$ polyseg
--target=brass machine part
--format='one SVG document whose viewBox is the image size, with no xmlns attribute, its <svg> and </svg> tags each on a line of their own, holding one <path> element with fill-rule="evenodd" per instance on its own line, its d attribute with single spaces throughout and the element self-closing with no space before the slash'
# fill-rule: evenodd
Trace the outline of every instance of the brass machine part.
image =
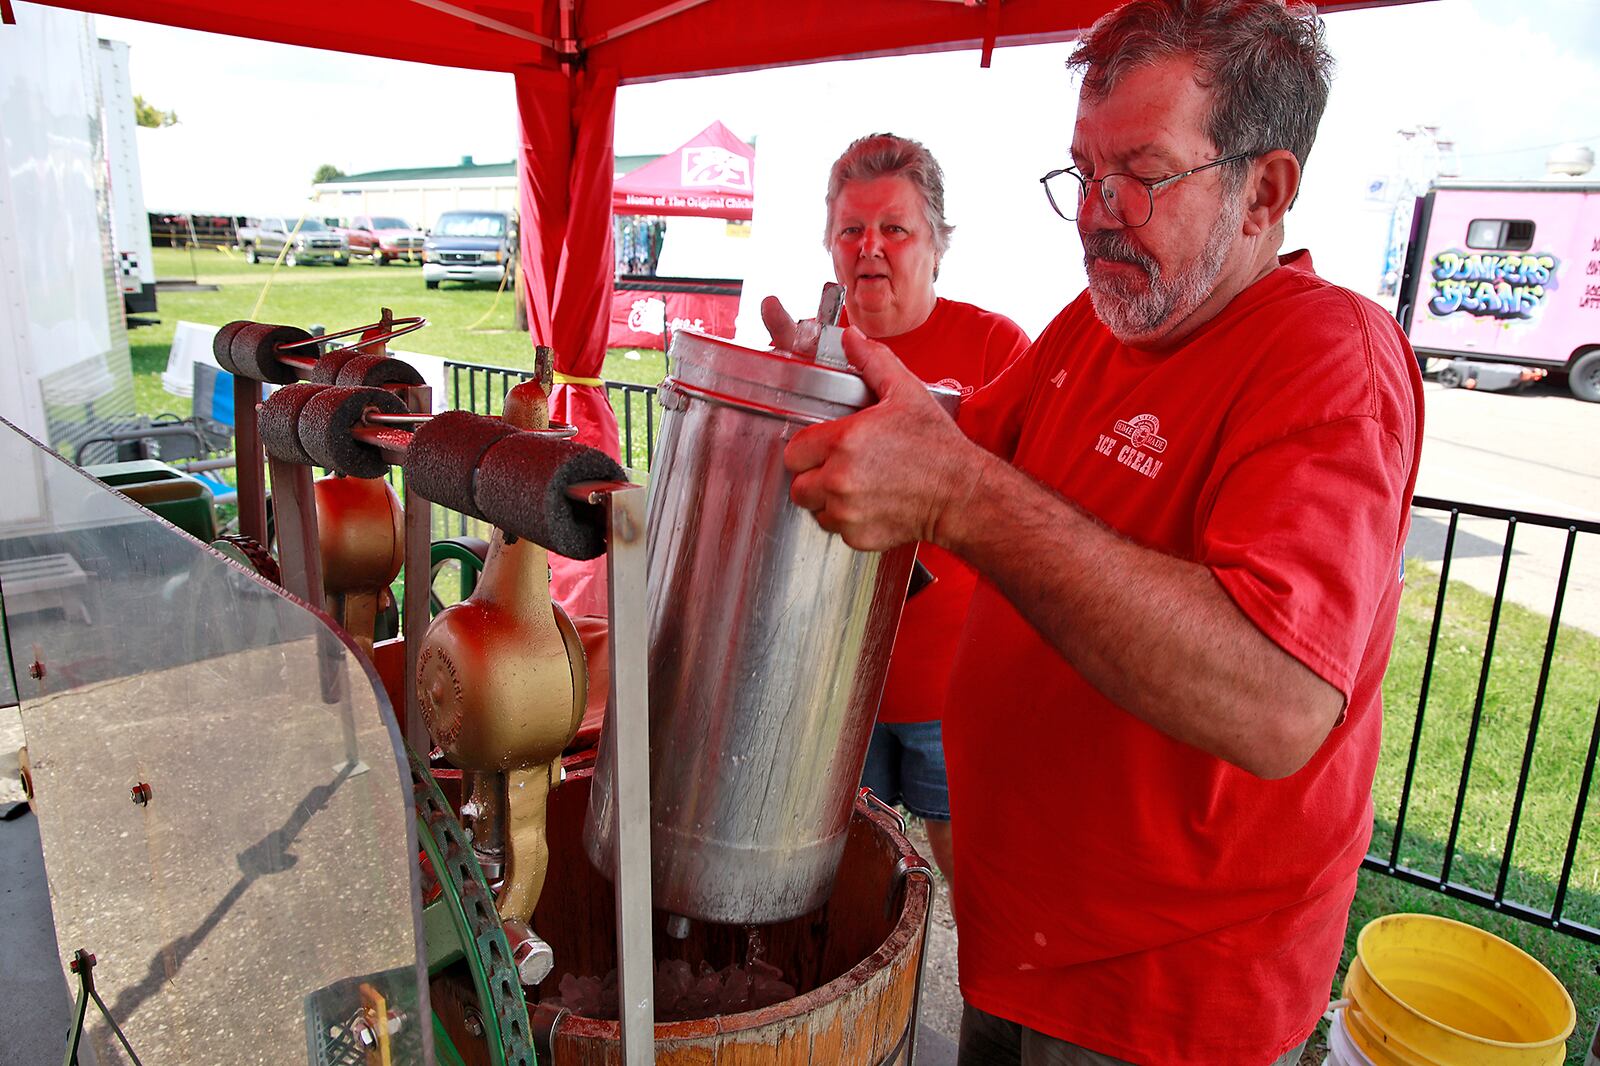
<svg viewBox="0 0 1600 1066">
<path fill-rule="evenodd" d="M 547 553 L 541 546 L 495 531 L 479 583 L 470 597 L 438 614 L 429 628 L 418 663 L 419 700 L 431 735 L 453 764 L 464 770 L 498 771 L 505 788 L 502 820 L 505 873 L 496 903 L 501 919 L 529 920 L 544 882 L 548 856 L 544 815 L 549 789 L 559 782 L 559 758 L 580 724 L 587 699 L 587 677 L 581 639 L 566 613 L 549 598 Z M 548 429 L 548 349 L 540 349 L 541 375 L 512 389 L 505 401 L 503 419 L 520 430 Z"/>
<path fill-rule="evenodd" d="M 317 480 L 313 486 L 323 585 L 329 609 L 342 628 L 371 656 L 377 613 L 404 561 L 404 510 L 394 489 L 383 479 L 330 476 Z"/>
</svg>

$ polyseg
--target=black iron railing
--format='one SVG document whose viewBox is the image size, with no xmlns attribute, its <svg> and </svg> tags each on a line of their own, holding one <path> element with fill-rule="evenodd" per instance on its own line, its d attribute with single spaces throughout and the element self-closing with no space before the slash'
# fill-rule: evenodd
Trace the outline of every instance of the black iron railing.
<svg viewBox="0 0 1600 1066">
<path fill-rule="evenodd" d="M 605 380 L 607 396 L 618 419 L 620 452 L 624 467 L 641 472 L 648 470 L 656 433 L 655 386 Z M 530 371 L 503 367 L 446 361 L 446 390 L 450 407 L 487 415 L 501 414 L 506 394 L 514 385 L 532 376 Z"/>
<path fill-rule="evenodd" d="M 1600 893 L 1593 884 L 1580 886 L 1581 900 L 1574 909 L 1574 871 L 1593 881 L 1593 856 L 1600 847 L 1600 816 L 1586 828 L 1588 798 L 1600 741 L 1600 661 L 1558 664 L 1557 647 L 1565 638 L 1576 642 L 1584 659 L 1592 639 L 1563 629 L 1561 622 L 1581 541 L 1590 560 L 1600 553 L 1600 523 L 1419 496 L 1413 500 L 1414 537 L 1418 523 L 1441 524 L 1434 514 L 1447 516 L 1437 554 L 1437 585 L 1397 802 L 1388 809 L 1377 796 L 1377 844 L 1391 825 L 1387 849 L 1377 845 L 1364 861 L 1367 868 L 1591 942 L 1600 943 Z M 1423 748 L 1457 747 L 1456 739 L 1424 741 L 1439 674 L 1447 670 L 1459 681 L 1476 676 L 1459 751 L 1459 770 L 1423 774 Z M 1526 674 L 1532 664 L 1525 645 L 1504 652 L 1499 646 L 1511 585 L 1521 582 L 1525 629 L 1544 624 L 1537 676 L 1529 693 L 1525 678 L 1498 683 L 1499 675 Z M 1493 592 L 1479 631 L 1481 608 L 1458 609 L 1453 605 L 1452 566 L 1473 556 L 1483 584 L 1495 555 Z M 1561 545 L 1559 570 L 1550 582 L 1527 574 L 1553 560 L 1553 543 L 1519 552 L 1516 534 L 1530 527 L 1556 532 Z M 1519 834 L 1529 833 L 1530 784 L 1537 775 L 1542 785 L 1529 858 L 1518 863 Z M 1563 684 L 1559 712 L 1565 740 L 1543 739 L 1555 674 Z M 1462 829 L 1476 778 L 1486 779 L 1480 815 L 1469 846 Z M 1499 821 L 1511 780 L 1499 854 L 1487 848 L 1483 824 Z M 1589 737 L 1576 778 L 1568 773 L 1585 725 Z M 1503 751 L 1480 751 L 1480 744 L 1491 729 L 1507 745 Z M 1404 728 L 1401 708 L 1391 703 L 1385 716 L 1388 729 Z M 1416 831 L 1418 802 L 1433 812 L 1432 826 Z M 1462 517 L 1478 520 L 1479 533 L 1463 532 Z M 1481 653 L 1465 643 L 1482 632 Z M 1435 707 L 1460 719 L 1463 707 Z M 1557 811 L 1552 793 L 1572 806 Z M 1549 607 L 1533 606 L 1549 590 Z M 1439 841 L 1443 811 L 1450 813 Z M 1528 897 L 1546 895 L 1548 906 Z"/>
</svg>

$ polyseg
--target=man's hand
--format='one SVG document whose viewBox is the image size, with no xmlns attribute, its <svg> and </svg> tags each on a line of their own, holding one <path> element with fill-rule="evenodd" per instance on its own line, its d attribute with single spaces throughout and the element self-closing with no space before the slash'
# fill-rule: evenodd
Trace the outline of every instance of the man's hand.
<svg viewBox="0 0 1600 1066">
<path fill-rule="evenodd" d="M 915 375 L 887 348 L 851 328 L 844 335 L 845 352 L 879 401 L 853 416 L 808 428 L 795 435 L 785 450 L 785 464 L 794 476 L 790 496 L 796 504 L 812 512 L 823 529 L 840 534 L 853 549 L 877 552 L 919 540 L 938 543 L 941 524 L 968 500 L 976 486 L 987 454 L 968 441 Z"/>
<path fill-rule="evenodd" d="M 814 319 L 807 319 L 796 322 L 788 313 L 777 296 L 768 296 L 762 301 L 761 310 L 763 322 L 770 334 L 774 347 L 797 354 L 815 356 L 820 335 L 820 324 Z"/>
</svg>

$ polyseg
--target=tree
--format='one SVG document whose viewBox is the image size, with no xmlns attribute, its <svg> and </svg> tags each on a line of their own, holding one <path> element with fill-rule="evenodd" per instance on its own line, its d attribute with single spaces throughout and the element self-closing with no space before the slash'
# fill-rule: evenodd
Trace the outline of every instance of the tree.
<svg viewBox="0 0 1600 1066">
<path fill-rule="evenodd" d="M 178 117 L 174 111 L 162 111 L 147 102 L 139 95 L 135 95 L 133 99 L 137 126 L 148 128 L 159 128 L 172 126 L 178 123 Z"/>
<path fill-rule="evenodd" d="M 317 168 L 313 180 L 315 184 L 329 181 L 345 176 L 344 172 L 332 164 L 325 163 Z"/>
</svg>

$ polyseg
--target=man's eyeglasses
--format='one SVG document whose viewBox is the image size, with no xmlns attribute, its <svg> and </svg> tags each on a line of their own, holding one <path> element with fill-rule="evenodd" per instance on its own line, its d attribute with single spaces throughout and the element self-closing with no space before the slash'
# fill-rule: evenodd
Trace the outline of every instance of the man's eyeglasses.
<svg viewBox="0 0 1600 1066">
<path fill-rule="evenodd" d="M 1257 153 L 1245 152 L 1212 161 L 1185 171 L 1159 179 L 1150 180 L 1123 173 L 1108 174 L 1102 178 L 1086 178 L 1074 167 L 1052 170 L 1040 179 L 1051 206 L 1059 216 L 1068 221 L 1074 221 L 1081 212 L 1091 185 L 1098 183 L 1103 204 L 1115 219 L 1127 228 L 1137 228 L 1147 224 L 1153 213 L 1153 198 L 1156 191 L 1202 171 L 1252 157 Z M 1071 177 L 1071 183 L 1062 179 Z"/>
</svg>

